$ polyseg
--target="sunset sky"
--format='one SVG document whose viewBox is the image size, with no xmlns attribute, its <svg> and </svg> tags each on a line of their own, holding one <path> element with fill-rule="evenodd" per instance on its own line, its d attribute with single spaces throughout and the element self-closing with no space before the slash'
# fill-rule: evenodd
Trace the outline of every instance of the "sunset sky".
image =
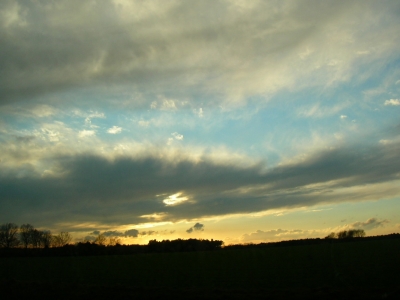
<svg viewBox="0 0 400 300">
<path fill-rule="evenodd" d="M 320 1 L 170 0 L 149 1 L 109 0 L 99 1 L 65 0 L 51 1 L 1 0 L 0 5 L 0 223 L 30 224 L 53 232 L 68 231 L 78 240 L 93 238 L 98 233 L 120 237 L 123 243 L 146 243 L 152 239 L 198 238 L 223 240 L 227 244 L 323 237 L 334 231 L 354 228 L 366 230 L 367 236 L 400 232 L 400 1 Z"/>
</svg>

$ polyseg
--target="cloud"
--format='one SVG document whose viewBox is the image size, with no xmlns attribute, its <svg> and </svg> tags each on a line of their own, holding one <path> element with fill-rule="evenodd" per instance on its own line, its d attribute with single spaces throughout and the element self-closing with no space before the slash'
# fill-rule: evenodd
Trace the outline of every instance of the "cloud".
<svg viewBox="0 0 400 300">
<path fill-rule="evenodd" d="M 117 231 L 107 231 L 103 232 L 103 235 L 107 237 L 124 237 L 125 235 L 124 233 Z"/>
<path fill-rule="evenodd" d="M 380 144 L 385 145 L 389 145 L 393 143 L 393 141 L 391 140 L 383 139 L 379 141 Z"/>
<path fill-rule="evenodd" d="M 114 126 L 110 128 L 107 130 L 108 133 L 113 134 L 117 134 L 121 132 L 122 130 L 122 128 L 118 126 Z"/>
<path fill-rule="evenodd" d="M 199 108 L 198 110 L 196 109 L 193 110 L 196 115 L 200 118 L 203 118 L 204 114 L 203 116 L 203 108 Z"/>
<path fill-rule="evenodd" d="M 389 221 L 385 219 L 381 220 L 380 220 L 376 218 L 371 218 L 364 222 L 355 222 L 349 225 L 350 227 L 355 228 L 362 228 L 367 230 L 368 229 L 373 229 L 385 226 L 385 224 L 389 223 Z"/>
<path fill-rule="evenodd" d="M 94 136 L 96 135 L 96 132 L 93 130 L 81 130 L 83 131 L 79 131 L 78 135 L 80 138 L 84 138 Z"/>
<path fill-rule="evenodd" d="M 400 104 L 400 100 L 398 99 L 389 99 L 391 100 L 386 100 L 384 103 L 385 106 L 399 106 Z"/>
<path fill-rule="evenodd" d="M 183 140 L 184 136 L 183 135 L 176 132 L 175 132 L 171 134 L 176 140 Z"/>
<path fill-rule="evenodd" d="M 248 234 L 246 234 L 242 236 L 242 239 L 245 243 L 246 241 L 261 240 L 268 240 L 272 238 L 276 238 L 278 236 L 283 233 L 287 233 L 289 231 L 287 230 L 278 229 L 276 230 L 271 230 L 267 231 L 257 230 L 256 232 Z"/>
<path fill-rule="evenodd" d="M 144 127 L 148 127 L 150 125 L 150 121 L 147 121 L 142 120 L 138 121 L 139 126 Z"/>
<path fill-rule="evenodd" d="M 396 1 L 390 2 L 383 7 L 377 3 L 366 1 L 351 4 L 341 1 L 328 1 L 329 5 L 317 4 L 312 0 L 288 1 L 283 5 L 262 1 L 246 6 L 230 1 L 204 2 L 189 5 L 186 1 L 158 1 L 147 4 L 136 1 L 118 1 L 106 0 L 99 5 L 77 1 L 59 0 L 57 6 L 40 3 L 2 1 L 0 33 L 1 39 L 0 72 L 1 82 L 0 97 L 2 104 L 23 99 L 33 101 L 72 90 L 83 90 L 86 96 L 82 99 L 95 99 L 96 103 L 105 99 L 124 99 L 113 103 L 123 106 L 126 99 L 130 99 L 133 92 L 152 94 L 148 99 L 131 101 L 131 106 L 150 107 L 157 97 L 155 108 L 174 110 L 181 100 L 204 93 L 210 104 L 230 103 L 239 104 L 252 95 L 270 95 L 285 89 L 300 89 L 311 86 L 334 86 L 336 82 L 345 82 L 354 75 L 358 77 L 360 67 L 367 57 L 369 65 L 376 67 L 373 63 L 383 55 L 390 59 L 400 50 L 393 33 L 398 31 L 397 12 L 399 5 Z M 81 101 L 68 95 L 57 101 Z M 157 98 L 167 90 L 170 95 Z"/>
<path fill-rule="evenodd" d="M 302 107 L 298 112 L 299 115 L 304 117 L 308 117 L 321 118 L 337 114 L 339 112 L 348 106 L 348 103 L 344 102 L 345 103 L 339 103 L 335 105 L 329 105 L 329 106 L 318 103 L 314 104 L 310 107 Z M 342 119 L 348 116 L 341 115 Z"/>
<path fill-rule="evenodd" d="M 167 205 L 174 205 L 181 204 L 183 202 L 188 200 L 188 197 L 184 196 L 180 196 L 183 194 L 181 193 L 177 193 L 169 196 L 165 199 L 162 201 Z"/>
<path fill-rule="evenodd" d="M 282 229 L 274 229 L 265 231 L 261 230 L 258 230 L 255 232 L 249 234 L 245 234 L 240 237 L 239 241 L 244 243 L 253 242 L 258 242 L 256 243 L 265 242 L 269 242 L 286 240 L 299 239 L 299 237 L 303 238 L 307 237 L 308 238 L 312 238 L 319 237 L 325 234 L 324 230 L 319 231 L 313 230 L 309 231 L 309 230 L 294 229 L 290 230 Z"/>
<path fill-rule="evenodd" d="M 117 155 L 72 154 L 69 152 L 45 157 L 34 164 L 23 164 L 14 169 L 0 168 L 0 218 L 9 218 L 18 224 L 28 220 L 38 226 L 49 227 L 54 223 L 65 222 L 71 223 L 94 222 L 117 225 L 139 224 L 147 222 L 149 217 L 155 222 L 173 222 L 198 219 L 210 216 L 218 216 L 259 212 L 278 209 L 284 210 L 293 208 L 310 206 L 320 203 L 336 203 L 346 201 L 360 201 L 381 199 L 400 196 L 398 171 L 400 167 L 400 143 L 394 141 L 390 144 L 365 147 L 347 145 L 333 149 L 316 152 L 299 160 L 269 168 L 261 161 L 257 163 L 243 163 L 243 158 L 234 156 L 230 159 L 220 160 L 218 156 L 204 155 L 191 157 L 180 152 L 171 155 L 146 148 L 146 152 L 129 156 Z"/>
<path fill-rule="evenodd" d="M 85 241 L 94 242 L 96 240 L 96 236 L 88 235 L 89 236 L 85 236 L 83 240 Z"/>
<path fill-rule="evenodd" d="M 98 128 L 98 126 L 92 124 L 92 119 L 97 118 L 105 118 L 105 115 L 106 114 L 95 111 L 90 111 L 89 113 L 85 113 L 78 110 L 76 110 L 74 111 L 75 115 L 82 117 L 85 117 L 85 125 L 90 127 L 91 128 Z"/>
<path fill-rule="evenodd" d="M 140 235 L 144 236 L 147 235 L 157 235 L 158 233 L 158 231 L 148 230 L 150 231 L 142 231 L 141 230 Z"/>
<path fill-rule="evenodd" d="M 197 231 L 204 231 L 204 225 L 199 223 L 196 223 L 195 225 L 191 227 L 187 230 L 186 231 L 187 233 L 191 233 Z"/>
<path fill-rule="evenodd" d="M 133 229 L 125 231 L 124 235 L 128 237 L 138 237 L 139 233 L 139 231 L 135 229 Z"/>
</svg>

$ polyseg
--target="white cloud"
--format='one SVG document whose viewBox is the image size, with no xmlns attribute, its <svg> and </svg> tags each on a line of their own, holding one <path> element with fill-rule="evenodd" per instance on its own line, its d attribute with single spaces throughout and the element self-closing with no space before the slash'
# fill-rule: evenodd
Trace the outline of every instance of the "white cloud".
<svg viewBox="0 0 400 300">
<path fill-rule="evenodd" d="M 201 108 L 197 109 L 199 110 L 194 109 L 194 113 L 200 118 L 204 117 L 203 116 L 203 109 Z"/>
<path fill-rule="evenodd" d="M 176 105 L 174 100 L 170 99 L 164 99 L 162 103 L 161 108 L 163 110 L 172 110 L 176 109 Z"/>
<path fill-rule="evenodd" d="M 47 136 L 48 140 L 52 142 L 58 142 L 59 140 L 60 134 L 59 132 L 44 128 L 42 128 L 42 133 Z"/>
<path fill-rule="evenodd" d="M 393 141 L 391 140 L 383 139 L 378 142 L 383 145 L 388 145 L 393 143 Z"/>
<path fill-rule="evenodd" d="M 150 121 L 147 121 L 142 120 L 138 121 L 139 126 L 144 127 L 148 127 L 150 123 Z"/>
<path fill-rule="evenodd" d="M 38 105 L 32 109 L 32 113 L 38 117 L 47 117 L 53 115 L 55 115 L 58 111 L 57 109 L 48 105 Z"/>
<path fill-rule="evenodd" d="M 386 100 L 384 104 L 386 106 L 390 105 L 392 106 L 396 106 L 400 105 L 400 100 L 398 99 L 389 99 L 391 100 Z"/>
<path fill-rule="evenodd" d="M 83 131 L 79 131 L 78 136 L 81 138 L 89 137 L 91 136 L 95 136 L 96 134 L 97 133 L 93 130 L 81 130 Z"/>
<path fill-rule="evenodd" d="M 184 138 L 184 136 L 183 135 L 176 132 L 175 132 L 171 134 L 176 140 L 183 140 Z"/>
<path fill-rule="evenodd" d="M 7 5 L 2 3 L 2 9 L 0 10 L 0 14 L 1 18 L 0 18 L 2 25 L 6 28 L 14 26 L 18 26 L 22 27 L 27 25 L 24 12 L 20 5 L 19 4 L 12 1 L 7 1 L 11 4 L 12 2 L 12 5 Z"/>
<path fill-rule="evenodd" d="M 357 51 L 356 54 L 359 55 L 367 55 L 371 52 L 367 50 L 363 50 L 361 51 Z"/>
<path fill-rule="evenodd" d="M 122 128 L 118 126 L 114 126 L 110 128 L 107 130 L 108 133 L 113 134 L 117 134 L 121 132 L 122 130 Z"/>
<path fill-rule="evenodd" d="M 299 115 L 305 117 L 313 117 L 320 118 L 336 114 L 348 106 L 348 103 L 344 102 L 343 103 L 339 103 L 333 106 L 326 106 L 320 103 L 317 103 L 312 106 L 308 107 L 303 107 L 299 109 L 298 114 Z"/>
<path fill-rule="evenodd" d="M 97 128 L 100 126 L 94 125 L 92 123 L 92 119 L 95 118 L 105 118 L 105 115 L 106 114 L 95 111 L 96 112 L 91 111 L 88 115 L 87 113 L 85 119 L 85 124 L 91 128 Z M 81 116 L 85 115 L 86 114 L 76 110 L 74 113 Z"/>
</svg>

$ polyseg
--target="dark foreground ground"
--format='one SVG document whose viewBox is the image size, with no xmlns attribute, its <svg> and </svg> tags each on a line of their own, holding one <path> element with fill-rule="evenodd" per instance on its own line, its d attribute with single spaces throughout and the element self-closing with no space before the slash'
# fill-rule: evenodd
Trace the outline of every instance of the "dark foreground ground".
<svg viewBox="0 0 400 300">
<path fill-rule="evenodd" d="M 354 242 L 267 248 L 263 249 L 243 249 L 185 253 L 160 253 L 117 256 L 59 257 L 16 257 L 0 258 L 0 299 L 17 299 L 30 298 L 51 299 L 158 299 L 162 298 L 187 299 L 400 299 L 400 239 Z"/>
</svg>

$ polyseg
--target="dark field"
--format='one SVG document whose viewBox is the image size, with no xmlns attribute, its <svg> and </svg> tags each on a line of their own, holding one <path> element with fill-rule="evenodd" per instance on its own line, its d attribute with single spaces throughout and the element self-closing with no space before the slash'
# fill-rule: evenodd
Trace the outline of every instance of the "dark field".
<svg viewBox="0 0 400 300">
<path fill-rule="evenodd" d="M 279 299 L 286 298 L 363 299 L 400 299 L 400 239 L 379 240 L 351 241 L 344 243 L 329 243 L 314 245 L 286 246 L 254 249 L 222 250 L 209 252 L 161 253 L 118 256 L 60 257 L 18 257 L 0 258 L 0 280 L 2 295 L 7 295 L 6 299 L 18 299 L 32 296 L 37 293 L 43 299 L 81 299 L 94 296 L 98 299 L 107 299 L 164 298 L 171 294 L 175 299 L 198 298 L 250 298 Z"/>
</svg>

